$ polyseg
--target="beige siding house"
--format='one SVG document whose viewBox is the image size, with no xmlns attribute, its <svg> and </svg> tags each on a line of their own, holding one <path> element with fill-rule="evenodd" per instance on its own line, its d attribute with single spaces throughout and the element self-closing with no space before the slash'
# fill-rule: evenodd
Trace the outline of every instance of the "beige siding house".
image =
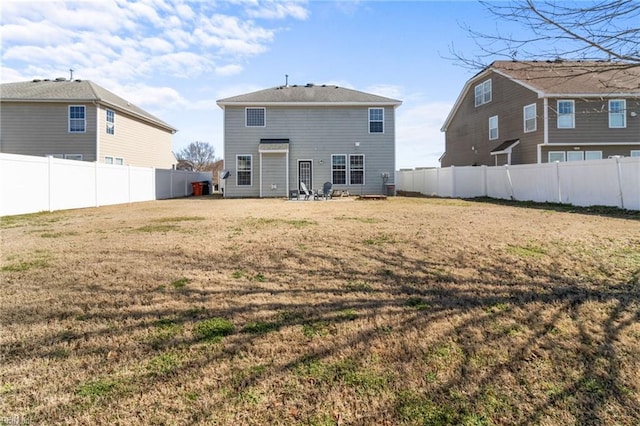
<svg viewBox="0 0 640 426">
<path fill-rule="evenodd" d="M 324 182 L 331 182 L 333 190 L 347 191 L 351 194 L 383 194 L 389 191 L 394 182 L 395 158 L 395 110 L 402 101 L 335 86 L 307 84 L 282 86 L 219 100 L 218 104 L 224 111 L 224 153 L 225 167 L 229 173 L 225 183 L 225 197 L 285 197 L 300 189 L 303 181 L 308 189 L 322 189 Z"/>
<path fill-rule="evenodd" d="M 495 165 L 541 163 L 559 161 L 577 161 L 606 158 L 613 156 L 640 156 L 640 66 L 614 62 L 550 61 L 537 62 L 497 61 L 467 82 L 441 129 L 445 134 L 445 152 L 441 158 L 441 166 Z"/>
<path fill-rule="evenodd" d="M 0 89 L 0 152 L 36 156 L 52 156 L 86 161 L 169 169 L 177 163 L 172 151 L 172 138 L 176 130 L 166 123 L 91 81 L 56 79 L 1 84 Z"/>
</svg>

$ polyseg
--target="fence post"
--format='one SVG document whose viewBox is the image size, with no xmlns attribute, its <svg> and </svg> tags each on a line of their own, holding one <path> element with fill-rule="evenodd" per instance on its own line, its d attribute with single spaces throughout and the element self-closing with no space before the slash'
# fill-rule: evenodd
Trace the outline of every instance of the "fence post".
<svg viewBox="0 0 640 426">
<path fill-rule="evenodd" d="M 47 202 L 48 206 L 48 211 L 51 212 L 53 211 L 52 208 L 52 166 L 53 156 L 48 156 L 48 168 L 47 172 L 48 186 L 47 184 L 48 190 L 48 198 Z"/>
<path fill-rule="evenodd" d="M 487 167 L 486 165 L 482 165 L 481 168 L 482 168 L 483 182 L 483 191 L 482 195 L 485 197 L 489 196 L 488 195 L 487 184 Z"/>
<path fill-rule="evenodd" d="M 556 179 L 557 187 L 558 203 L 562 203 L 561 183 L 560 178 L 560 163 L 561 162 L 557 161 L 555 162 L 556 166 Z"/>
<path fill-rule="evenodd" d="M 456 197 L 456 170 L 455 166 L 451 166 L 451 174 L 452 192 L 451 197 L 454 198 Z"/>
<path fill-rule="evenodd" d="M 509 192 L 510 200 L 514 201 L 514 190 L 512 180 L 510 174 L 509 165 L 505 164 L 504 166 L 506 171 L 507 178 L 509 186 Z"/>
<path fill-rule="evenodd" d="M 620 161 L 619 157 L 615 157 L 615 162 L 617 170 L 617 177 L 619 194 L 620 204 L 620 208 L 624 210 L 624 198 L 622 184 L 622 174 Z"/>
<path fill-rule="evenodd" d="M 98 165 L 99 165 L 98 161 L 95 161 L 94 166 L 94 191 L 95 207 L 99 207 L 99 169 Z"/>
</svg>

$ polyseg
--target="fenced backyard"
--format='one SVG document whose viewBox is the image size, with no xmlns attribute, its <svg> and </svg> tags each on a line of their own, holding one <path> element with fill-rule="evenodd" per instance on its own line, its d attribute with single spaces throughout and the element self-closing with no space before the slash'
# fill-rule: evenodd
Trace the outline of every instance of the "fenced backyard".
<svg viewBox="0 0 640 426">
<path fill-rule="evenodd" d="M 0 153 L 0 216 L 111 205 L 188 196 L 192 193 L 191 182 L 212 181 L 211 173 L 204 173 L 113 165 L 61 159 L 49 157 L 26 156 Z"/>
<path fill-rule="evenodd" d="M 611 206 L 632 210 L 640 210 L 640 158 L 626 157 L 600 160 L 491 167 L 458 167 L 406 170 L 399 171 L 396 175 L 396 189 L 400 191 L 413 192 L 431 196 L 462 198 L 487 197 L 510 200 L 559 203 L 580 206 Z"/>
<path fill-rule="evenodd" d="M 640 222 L 634 214 L 541 206 L 536 208 L 452 199 L 394 197 L 383 201 L 356 201 L 352 198 L 310 202 L 275 200 L 231 200 L 191 197 L 2 218 L 0 323 L 0 416 L 6 424 L 26 424 L 411 425 L 600 424 L 635 425 L 640 415 Z"/>
</svg>

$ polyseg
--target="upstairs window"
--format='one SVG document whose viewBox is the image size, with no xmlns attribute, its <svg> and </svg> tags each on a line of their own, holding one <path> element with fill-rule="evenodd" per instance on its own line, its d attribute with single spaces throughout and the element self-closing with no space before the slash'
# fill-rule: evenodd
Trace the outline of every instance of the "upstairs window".
<svg viewBox="0 0 640 426">
<path fill-rule="evenodd" d="M 609 128 L 626 128 L 626 100 L 609 100 Z"/>
<path fill-rule="evenodd" d="M 84 133 L 86 130 L 86 113 L 85 106 L 75 106 L 71 105 L 68 109 L 68 131 L 71 133 Z"/>
<path fill-rule="evenodd" d="M 112 135 L 116 134 L 115 133 L 115 111 L 107 109 L 106 112 L 106 133 Z"/>
<path fill-rule="evenodd" d="M 384 133 L 384 108 L 369 108 L 369 133 Z"/>
<path fill-rule="evenodd" d="M 498 139 L 498 116 L 493 116 L 489 118 L 489 140 L 494 140 Z"/>
<path fill-rule="evenodd" d="M 265 127 L 265 112 L 266 112 L 265 108 L 246 108 L 246 127 Z"/>
<path fill-rule="evenodd" d="M 523 112 L 524 128 L 524 132 L 531 132 L 537 130 L 536 115 L 536 104 L 532 104 L 524 107 Z"/>
<path fill-rule="evenodd" d="M 251 186 L 252 176 L 252 155 L 239 155 L 236 157 L 237 169 L 236 173 L 237 183 L 238 186 Z"/>
<path fill-rule="evenodd" d="M 346 155 L 332 155 L 332 183 L 337 185 L 342 184 L 342 185 L 346 184 Z"/>
<path fill-rule="evenodd" d="M 484 104 L 491 102 L 492 98 L 492 88 L 491 79 L 490 79 L 476 86 L 475 87 L 475 106 L 477 107 Z"/>
<path fill-rule="evenodd" d="M 574 100 L 558 100 L 557 103 L 557 128 L 575 128 L 575 115 Z"/>
</svg>

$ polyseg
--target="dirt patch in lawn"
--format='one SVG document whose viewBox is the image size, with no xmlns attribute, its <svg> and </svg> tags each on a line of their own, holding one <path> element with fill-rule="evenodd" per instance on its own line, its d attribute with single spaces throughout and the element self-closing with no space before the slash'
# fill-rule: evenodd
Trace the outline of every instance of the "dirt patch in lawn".
<svg viewBox="0 0 640 426">
<path fill-rule="evenodd" d="M 392 198 L 382 201 L 340 200 L 299 202 L 279 200 L 219 200 L 203 197 L 1 218 L 0 379 L 0 421 L 36 424 L 92 424 L 348 425 L 635 424 L 640 415 L 640 222 L 634 219 L 459 200 Z"/>
</svg>

